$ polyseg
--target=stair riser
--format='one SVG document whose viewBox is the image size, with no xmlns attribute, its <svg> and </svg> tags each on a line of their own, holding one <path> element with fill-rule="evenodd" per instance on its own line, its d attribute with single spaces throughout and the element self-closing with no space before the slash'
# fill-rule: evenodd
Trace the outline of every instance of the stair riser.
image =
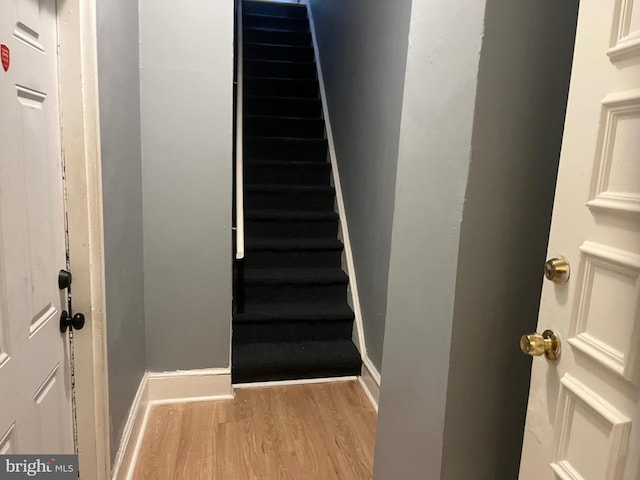
<svg viewBox="0 0 640 480">
<path fill-rule="evenodd" d="M 234 342 L 242 343 L 257 342 L 280 342 L 303 341 L 326 341 L 352 338 L 353 321 L 333 322 L 276 322 L 265 323 L 234 323 L 233 328 L 233 336 Z"/>
<path fill-rule="evenodd" d="M 295 62 L 278 62 L 254 60 L 245 60 L 244 67 L 245 75 L 262 77 L 299 79 L 312 80 L 316 80 L 316 73 L 315 64 Z"/>
<path fill-rule="evenodd" d="M 299 194 L 265 193 L 255 193 L 246 191 L 245 194 L 245 205 L 247 209 L 259 208 L 273 210 L 297 210 L 320 211 L 334 211 L 335 197 L 333 192 L 319 194 L 315 193 Z"/>
<path fill-rule="evenodd" d="M 243 2 L 243 13 L 255 14 L 270 15 L 293 18 L 307 18 L 306 7 L 302 6 L 292 6 L 274 3 L 258 2 Z"/>
<path fill-rule="evenodd" d="M 265 30 L 261 29 L 243 28 L 243 42 L 256 43 L 264 43 L 282 45 L 300 46 L 307 47 L 311 46 L 311 35 L 307 32 L 294 32 L 278 30 Z"/>
<path fill-rule="evenodd" d="M 248 12 L 243 12 L 243 27 L 271 28 L 276 29 L 281 29 L 289 31 L 302 32 L 309 32 L 309 21 L 305 18 L 292 18 L 272 16 L 267 16 L 255 15 Z"/>
<path fill-rule="evenodd" d="M 263 139 L 246 139 L 244 143 L 244 152 L 245 158 L 269 160 L 287 160 L 314 161 L 327 161 L 327 141 L 311 142 Z"/>
<path fill-rule="evenodd" d="M 247 236 L 271 238 L 336 238 L 338 230 L 338 221 L 333 221 L 311 222 L 305 221 L 289 222 L 261 221 L 247 220 L 245 223 L 245 232 Z"/>
<path fill-rule="evenodd" d="M 320 118 L 322 113 L 322 106 L 320 100 L 287 99 L 277 98 L 244 97 L 244 115 L 266 115 L 290 117 Z"/>
<path fill-rule="evenodd" d="M 313 167 L 307 165 L 301 166 L 289 166 L 291 167 L 279 166 L 275 167 L 270 165 L 263 167 L 253 164 L 250 165 L 245 162 L 244 176 L 246 185 L 266 185 L 270 184 L 289 185 L 322 186 L 329 185 L 331 172 L 329 164 L 317 162 Z"/>
<path fill-rule="evenodd" d="M 253 252 L 249 250 L 246 254 L 245 259 L 245 264 L 246 268 L 317 268 L 334 267 L 339 268 L 341 265 L 341 251 L 257 251 Z"/>
<path fill-rule="evenodd" d="M 328 378 L 346 376 L 353 376 L 360 375 L 361 363 L 345 363 L 343 364 L 334 364 L 316 368 L 311 372 L 307 366 L 290 365 L 279 368 L 277 372 L 268 367 L 268 366 L 259 371 L 254 368 L 249 371 L 239 368 L 232 368 L 233 383 L 257 382 L 289 380 L 312 378 Z"/>
<path fill-rule="evenodd" d="M 310 99 L 319 99 L 319 89 L 317 81 L 303 80 L 292 81 L 288 80 L 253 78 L 247 78 L 244 83 L 243 90 L 246 95 L 270 96 L 281 97 L 290 97 Z"/>
<path fill-rule="evenodd" d="M 285 302 L 294 299 L 301 302 L 345 302 L 347 289 L 345 284 L 336 284 L 332 285 L 245 285 L 244 290 L 245 303 L 256 302 Z"/>
<path fill-rule="evenodd" d="M 248 43 L 243 46 L 243 55 L 245 59 L 253 58 L 254 59 L 275 60 L 290 61 L 313 62 L 315 58 L 313 48 L 309 47 L 297 47 L 277 46 L 266 44 L 254 44 Z"/>
</svg>

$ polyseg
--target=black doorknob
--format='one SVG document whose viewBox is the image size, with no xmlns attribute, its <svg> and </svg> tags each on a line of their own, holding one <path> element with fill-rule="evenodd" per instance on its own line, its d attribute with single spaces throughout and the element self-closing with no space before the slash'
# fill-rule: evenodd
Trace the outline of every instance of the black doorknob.
<svg viewBox="0 0 640 480">
<path fill-rule="evenodd" d="M 66 311 L 62 311 L 60 318 L 60 330 L 62 333 L 66 332 L 68 328 L 78 330 L 82 329 L 85 323 L 85 316 L 81 313 L 77 313 L 72 316 Z"/>
<path fill-rule="evenodd" d="M 60 290 L 70 288 L 72 280 L 72 276 L 70 272 L 65 270 L 60 270 L 58 277 L 58 286 Z"/>
</svg>

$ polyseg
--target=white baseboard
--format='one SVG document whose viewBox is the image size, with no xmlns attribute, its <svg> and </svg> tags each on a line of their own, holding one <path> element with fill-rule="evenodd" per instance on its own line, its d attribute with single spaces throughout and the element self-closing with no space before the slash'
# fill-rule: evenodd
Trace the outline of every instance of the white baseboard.
<svg viewBox="0 0 640 480">
<path fill-rule="evenodd" d="M 264 388 L 288 386 L 313 384 L 334 383 L 355 381 L 359 378 L 355 376 L 345 376 L 343 377 L 311 378 L 312 379 L 300 379 L 276 381 L 245 383 L 234 384 L 233 389 L 243 389 Z"/>
<path fill-rule="evenodd" d="M 112 480 L 131 480 L 135 471 L 135 467 L 152 407 L 159 404 L 233 399 L 230 368 L 225 369 L 207 369 L 166 372 L 146 372 L 141 381 L 128 416 L 115 460 L 112 475 Z"/>
<path fill-rule="evenodd" d="M 231 374 L 230 369 L 206 369 L 165 372 L 149 372 L 149 400 L 151 404 L 170 403 L 179 403 L 227 399 L 233 398 L 233 391 L 231 383 Z"/>
<path fill-rule="evenodd" d="M 358 380 L 368 398 L 376 412 L 378 411 L 380 392 L 380 383 L 381 379 L 380 374 L 371 361 L 368 356 L 363 356 L 362 373 Z"/>
<path fill-rule="evenodd" d="M 133 477 L 135 465 L 142 442 L 150 410 L 148 396 L 148 373 L 144 373 L 137 392 L 131 406 L 121 439 L 119 448 L 115 458 L 112 475 L 113 480 L 127 480 Z"/>
</svg>

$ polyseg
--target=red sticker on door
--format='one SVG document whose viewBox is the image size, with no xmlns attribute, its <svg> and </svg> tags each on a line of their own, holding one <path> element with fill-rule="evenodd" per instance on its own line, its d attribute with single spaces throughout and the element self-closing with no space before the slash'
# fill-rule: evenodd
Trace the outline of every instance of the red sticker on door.
<svg viewBox="0 0 640 480">
<path fill-rule="evenodd" d="M 8 47 L 4 44 L 0 44 L 0 55 L 3 69 L 6 73 L 8 71 L 10 64 L 10 51 Z"/>
</svg>

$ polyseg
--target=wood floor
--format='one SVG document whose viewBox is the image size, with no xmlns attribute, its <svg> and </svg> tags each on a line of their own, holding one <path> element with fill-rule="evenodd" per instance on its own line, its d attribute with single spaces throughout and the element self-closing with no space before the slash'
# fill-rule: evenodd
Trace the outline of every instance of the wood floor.
<svg viewBox="0 0 640 480">
<path fill-rule="evenodd" d="M 376 415 L 358 383 L 350 382 L 236 390 L 236 399 L 222 401 L 159 405 L 152 410 L 135 471 L 134 480 L 196 480 L 200 479 L 231 480 L 260 479 L 323 480 L 343 479 L 348 480 L 371 479 Z"/>
</svg>

